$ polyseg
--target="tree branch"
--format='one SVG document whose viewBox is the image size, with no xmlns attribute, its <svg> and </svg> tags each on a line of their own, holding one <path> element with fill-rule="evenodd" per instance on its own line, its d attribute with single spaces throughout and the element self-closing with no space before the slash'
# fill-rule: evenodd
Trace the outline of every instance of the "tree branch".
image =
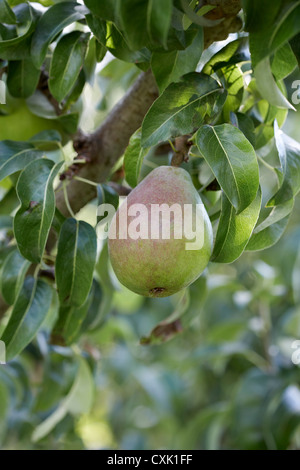
<svg viewBox="0 0 300 470">
<path fill-rule="evenodd" d="M 153 102 L 158 96 L 158 92 L 154 77 L 150 70 L 141 75 L 119 103 L 113 109 L 103 124 L 92 134 L 88 135 L 78 134 L 74 141 L 74 147 L 80 157 L 87 158 L 89 163 L 80 166 L 76 174 L 80 177 L 101 183 L 107 179 L 113 166 L 118 160 L 123 153 L 127 146 L 131 135 L 140 127 L 146 113 Z M 96 197 L 96 192 L 95 187 L 76 180 L 71 180 L 68 185 L 67 190 L 69 201 L 72 208 L 75 213 L 77 212 L 92 199 Z M 70 216 L 64 198 L 63 191 L 57 191 L 56 200 L 57 206 L 63 215 Z"/>
</svg>

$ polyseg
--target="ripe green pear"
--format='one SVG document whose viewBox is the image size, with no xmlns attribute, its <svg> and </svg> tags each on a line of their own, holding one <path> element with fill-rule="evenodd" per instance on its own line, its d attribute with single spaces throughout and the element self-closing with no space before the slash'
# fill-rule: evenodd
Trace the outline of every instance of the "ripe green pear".
<svg viewBox="0 0 300 470">
<path fill-rule="evenodd" d="M 168 166 L 160 166 L 151 172 L 129 195 L 126 200 L 119 208 L 110 225 L 108 245 L 111 263 L 115 273 L 120 282 L 134 292 L 147 297 L 163 297 L 172 295 L 189 285 L 199 277 L 208 264 L 211 255 L 213 238 L 211 223 L 199 195 L 194 187 L 190 176 L 184 169 Z M 193 212 L 193 229 L 200 241 L 193 249 L 187 249 L 193 242 L 191 235 L 187 237 L 184 225 L 186 219 L 185 205 L 189 205 Z M 162 208 L 159 218 L 159 233 L 153 232 L 155 219 L 151 217 L 151 210 L 158 205 Z M 168 218 L 170 225 L 170 237 L 164 235 L 162 224 Z M 175 204 L 182 214 L 181 221 L 170 208 Z M 142 204 L 144 209 L 134 213 L 136 204 Z M 199 223 L 196 233 L 196 217 Z M 140 235 L 132 236 L 132 230 Z M 181 239 L 180 234 L 180 227 L 182 231 Z"/>
</svg>

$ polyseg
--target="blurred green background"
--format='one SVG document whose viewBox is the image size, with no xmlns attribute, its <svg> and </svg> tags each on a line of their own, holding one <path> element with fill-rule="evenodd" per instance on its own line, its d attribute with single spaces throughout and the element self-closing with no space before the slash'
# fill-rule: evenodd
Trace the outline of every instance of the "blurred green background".
<svg viewBox="0 0 300 470">
<path fill-rule="evenodd" d="M 210 264 L 206 273 L 191 286 L 186 315 L 191 322 L 183 321 L 185 330 L 169 341 L 158 345 L 140 345 L 140 339 L 148 335 L 155 326 L 174 311 L 179 301 L 178 295 L 164 299 L 145 299 L 122 288 L 105 268 L 101 274 L 104 292 L 98 294 L 105 319 L 100 329 L 95 324 L 73 349 L 47 346 L 48 327 L 47 322 L 36 339 L 19 358 L 0 368 L 0 443 L 2 449 L 285 449 L 300 449 L 300 197 L 284 236 L 274 247 L 262 252 L 246 253 L 232 265 Z M 97 126 L 139 73 L 134 66 L 115 60 L 99 73 L 97 82 L 86 86 L 82 121 L 86 131 Z M 284 130 L 299 141 L 300 112 L 290 115 Z M 78 215 L 87 221 L 95 217 L 95 205 L 91 204 Z M 262 150 L 267 161 L 273 162 L 276 157 L 273 142 Z M 261 169 L 271 193 L 275 182 L 266 166 Z M 78 359 L 81 354 L 90 368 L 88 373 Z M 117 291 L 111 294 L 111 282 Z M 90 107 L 97 101 L 97 110 Z M 103 267 L 105 256 L 105 249 L 102 253 Z M 74 380 L 77 388 L 74 400 Z"/>
</svg>

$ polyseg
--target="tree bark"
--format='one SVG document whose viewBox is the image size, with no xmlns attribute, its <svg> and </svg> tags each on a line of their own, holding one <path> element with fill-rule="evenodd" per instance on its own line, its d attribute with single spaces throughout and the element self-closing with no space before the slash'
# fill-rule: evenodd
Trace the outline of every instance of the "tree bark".
<svg viewBox="0 0 300 470">
<path fill-rule="evenodd" d="M 87 158 L 88 162 L 82 166 L 76 174 L 81 177 L 87 179 L 100 183 L 106 181 L 112 168 L 123 153 L 127 146 L 131 136 L 141 125 L 144 117 L 151 105 L 158 96 L 158 92 L 155 80 L 150 70 L 141 75 L 118 104 L 113 109 L 107 118 L 97 131 L 87 136 L 80 135 L 75 139 L 74 146 L 80 156 Z M 92 186 L 74 179 L 68 183 L 67 189 L 68 197 L 72 210 L 76 213 L 91 200 L 96 197 L 96 189 Z M 69 217 L 70 215 L 65 202 L 64 195 L 62 190 L 57 190 L 56 203 L 58 208 L 63 215 Z"/>
</svg>

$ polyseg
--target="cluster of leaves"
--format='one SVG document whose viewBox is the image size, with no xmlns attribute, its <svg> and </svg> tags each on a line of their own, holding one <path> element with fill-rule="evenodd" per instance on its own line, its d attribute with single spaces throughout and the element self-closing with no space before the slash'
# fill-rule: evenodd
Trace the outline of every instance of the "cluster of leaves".
<svg viewBox="0 0 300 470">
<path fill-rule="evenodd" d="M 51 122 L 47 129 L 25 141 L 0 140 L 0 170 L 1 190 L 0 225 L 2 236 L 0 250 L 0 292 L 9 309 L 2 322 L 0 339 L 6 343 L 7 360 L 11 360 L 32 342 L 38 331 L 43 330 L 48 341 L 65 346 L 73 345 L 83 333 L 99 328 L 110 311 L 115 294 L 115 286 L 110 274 L 106 245 L 98 255 L 95 227 L 83 220 L 63 217 L 55 206 L 55 191 L 65 191 L 65 184 L 57 188 L 57 178 L 63 167 L 62 152 L 53 152 L 65 143 L 54 122 L 70 137 L 77 129 L 79 117 L 78 105 L 86 82 L 93 83 L 97 65 L 109 51 L 116 59 L 101 74 L 102 81 L 113 74 L 111 93 L 130 71 L 130 81 L 139 70 L 151 69 L 161 93 L 146 115 L 141 128 L 133 135 L 124 155 L 125 180 L 132 188 L 140 181 L 149 167 L 165 163 L 168 155 L 160 157 L 159 149 L 167 142 L 184 135 L 192 141 L 189 163 L 182 164 L 191 173 L 214 225 L 215 239 L 212 261 L 216 263 L 232 263 L 245 251 L 263 250 L 277 243 L 286 228 L 300 185 L 300 144 L 281 131 L 288 111 L 293 107 L 288 100 L 284 82 L 298 66 L 299 54 L 295 40 L 300 33 L 298 1 L 249 2 L 243 1 L 244 30 L 227 41 L 226 45 L 212 47 L 203 52 L 203 28 L 212 25 L 204 16 L 208 10 L 197 9 L 197 2 L 174 1 L 116 0 L 85 0 L 84 5 L 72 1 L 39 3 L 50 8 L 40 10 L 28 1 L 0 0 L 0 61 L 12 108 L 25 103 L 32 114 Z M 188 325 L 197 312 L 188 291 L 176 298 L 175 311 L 153 329 L 151 334 L 143 339 L 144 343 L 163 342 L 179 331 L 177 320 L 182 317 L 183 326 Z M 73 408 L 75 381 L 70 394 L 38 435 L 42 436 Z M 98 203 L 111 202 L 117 207 L 119 197 L 105 184 L 98 187 Z M 58 238 L 57 250 L 47 251 L 47 241 L 53 236 Z M 205 282 L 202 278 L 193 288 L 204 298 Z M 6 119 L 10 103 L 1 107 L 0 121 Z M 46 94 L 40 88 L 42 76 L 49 77 Z M 272 150 L 271 160 L 265 158 L 268 150 Z M 80 373 L 85 374 L 85 364 Z"/>
</svg>

